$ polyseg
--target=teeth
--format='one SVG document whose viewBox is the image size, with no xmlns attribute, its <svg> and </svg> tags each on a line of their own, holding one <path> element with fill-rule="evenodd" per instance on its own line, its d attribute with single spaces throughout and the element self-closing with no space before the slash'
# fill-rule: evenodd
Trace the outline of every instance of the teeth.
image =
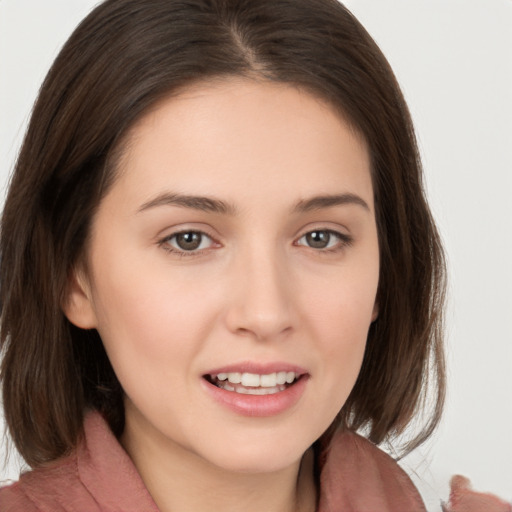
<svg viewBox="0 0 512 512">
<path fill-rule="evenodd" d="M 278 393 L 287 389 L 285 385 L 279 385 L 272 387 L 245 387 L 241 385 L 230 386 L 228 382 L 224 381 L 219 381 L 218 384 L 219 387 L 227 391 L 233 391 L 240 394 L 257 395 L 269 395 Z"/>
<path fill-rule="evenodd" d="M 260 375 L 248 373 L 243 373 L 241 379 L 241 383 L 243 386 L 258 387 L 260 386 Z"/>
<path fill-rule="evenodd" d="M 283 372 L 279 372 L 276 374 L 277 376 L 276 380 L 277 384 L 281 385 L 286 383 L 286 380 L 287 372 L 281 371 Z"/>
<path fill-rule="evenodd" d="M 260 378 L 260 386 L 263 387 L 275 387 L 277 383 L 277 378 L 276 373 L 271 373 L 273 374 L 263 375 Z"/>
<path fill-rule="evenodd" d="M 278 392 L 284 390 L 277 387 L 273 387 L 269 388 L 260 387 L 260 388 L 253 389 L 247 388 L 247 394 L 256 395 L 266 395 L 278 393 Z"/>
<path fill-rule="evenodd" d="M 242 386 L 250 388 L 273 388 L 284 385 L 285 383 L 292 384 L 298 377 L 295 372 L 288 372 L 282 371 L 274 373 L 261 375 L 249 373 L 240 373 L 236 372 L 230 373 L 220 373 L 215 376 L 219 382 L 227 381 L 232 384 L 242 384 Z M 223 389 L 231 388 L 232 386 L 223 385 Z"/>
<path fill-rule="evenodd" d="M 241 383 L 241 379 L 242 375 L 241 373 L 229 373 L 228 375 L 228 379 L 230 383 L 237 384 Z"/>
</svg>

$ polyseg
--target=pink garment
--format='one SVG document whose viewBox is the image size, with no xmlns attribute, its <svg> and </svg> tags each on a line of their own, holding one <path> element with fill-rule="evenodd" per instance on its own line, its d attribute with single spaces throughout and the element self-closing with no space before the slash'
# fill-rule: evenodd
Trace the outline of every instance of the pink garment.
<svg viewBox="0 0 512 512">
<path fill-rule="evenodd" d="M 20 481 L 0 490 L 0 512 L 159 512 L 156 506 L 129 457 L 113 435 L 106 423 L 97 412 L 88 413 L 85 422 L 85 440 L 70 456 L 22 475 Z M 364 438 L 352 433 L 343 433 L 334 438 L 321 472 L 318 512 L 425 512 L 425 508 L 418 492 L 409 478 L 393 459 Z"/>
</svg>

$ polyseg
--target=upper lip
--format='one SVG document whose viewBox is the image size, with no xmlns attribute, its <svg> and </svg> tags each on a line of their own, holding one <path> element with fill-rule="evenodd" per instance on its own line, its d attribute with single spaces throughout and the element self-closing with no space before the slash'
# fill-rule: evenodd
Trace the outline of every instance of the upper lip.
<svg viewBox="0 0 512 512">
<path fill-rule="evenodd" d="M 274 362 L 266 363 L 250 362 L 246 362 L 234 363 L 207 371 L 204 375 L 217 375 L 221 373 L 247 373 L 265 375 L 284 371 L 289 372 L 295 372 L 299 376 L 308 373 L 305 369 L 297 365 L 283 362 Z"/>
</svg>

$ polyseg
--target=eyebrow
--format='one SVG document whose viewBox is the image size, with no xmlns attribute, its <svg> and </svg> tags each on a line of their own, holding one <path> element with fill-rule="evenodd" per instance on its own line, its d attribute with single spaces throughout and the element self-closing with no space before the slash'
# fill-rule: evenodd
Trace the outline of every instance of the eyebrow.
<svg viewBox="0 0 512 512">
<path fill-rule="evenodd" d="M 356 205 L 360 206 L 369 212 L 371 211 L 369 205 L 358 195 L 350 193 L 346 193 L 344 194 L 324 195 L 312 197 L 312 198 L 299 201 L 293 210 L 296 213 L 303 213 L 337 206 L 348 205 Z"/>
<path fill-rule="evenodd" d="M 139 208 L 139 213 L 149 209 L 161 206 L 176 206 L 193 209 L 201 211 L 229 215 L 234 215 L 236 212 L 236 206 L 216 198 L 200 196 L 185 195 L 174 193 L 164 193 L 145 203 Z"/>
<path fill-rule="evenodd" d="M 162 206 L 177 206 L 207 212 L 234 216 L 237 212 L 237 208 L 232 204 L 216 198 L 212 197 L 189 195 L 184 195 L 176 193 L 162 193 L 153 199 L 149 200 L 140 207 L 138 212 L 142 212 L 154 208 Z M 329 208 L 337 206 L 350 205 L 357 205 L 370 212 L 370 208 L 366 202 L 360 196 L 350 193 L 345 194 L 325 195 L 315 196 L 308 199 L 300 200 L 292 209 L 292 213 L 302 213 Z"/>
</svg>

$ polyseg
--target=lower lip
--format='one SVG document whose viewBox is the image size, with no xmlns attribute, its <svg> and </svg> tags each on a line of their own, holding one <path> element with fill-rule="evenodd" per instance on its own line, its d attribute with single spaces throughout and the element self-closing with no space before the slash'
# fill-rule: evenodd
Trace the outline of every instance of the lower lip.
<svg viewBox="0 0 512 512">
<path fill-rule="evenodd" d="M 214 385 L 203 378 L 204 387 L 213 399 L 222 405 L 240 415 L 256 417 L 266 417 L 280 414 L 293 407 L 299 400 L 304 393 L 308 377 L 304 374 L 300 379 L 283 391 L 267 395 L 248 395 L 225 390 Z"/>
</svg>

